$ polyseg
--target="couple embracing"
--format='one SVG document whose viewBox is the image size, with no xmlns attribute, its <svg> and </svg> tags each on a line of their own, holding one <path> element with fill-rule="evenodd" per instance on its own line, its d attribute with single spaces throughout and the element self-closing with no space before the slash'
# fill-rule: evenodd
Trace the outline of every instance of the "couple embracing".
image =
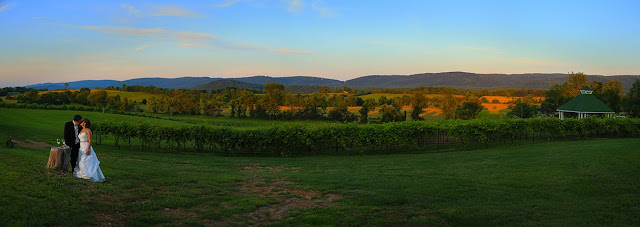
<svg viewBox="0 0 640 227">
<path fill-rule="evenodd" d="M 95 182 L 104 182 L 105 178 L 99 166 L 100 163 L 91 145 L 92 141 L 91 123 L 89 119 L 84 119 L 79 115 L 75 115 L 73 120 L 65 124 L 64 131 L 64 138 L 67 146 L 71 147 L 71 158 L 70 162 L 72 169 L 73 175 L 79 178 L 86 179 Z"/>
</svg>

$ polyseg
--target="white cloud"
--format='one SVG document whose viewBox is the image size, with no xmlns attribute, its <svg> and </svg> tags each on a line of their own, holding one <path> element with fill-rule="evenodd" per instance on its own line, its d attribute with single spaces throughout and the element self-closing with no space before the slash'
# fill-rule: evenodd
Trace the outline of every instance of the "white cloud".
<svg viewBox="0 0 640 227">
<path fill-rule="evenodd" d="M 228 49 L 243 50 L 249 50 L 272 53 L 293 54 L 312 54 L 312 52 L 287 48 L 273 49 L 258 45 L 240 43 L 236 43 L 232 41 L 218 39 L 214 34 L 208 33 L 185 31 L 181 31 L 167 30 L 163 28 L 139 28 L 119 26 L 68 26 L 73 28 L 77 28 L 95 31 L 107 34 L 120 35 L 117 37 L 110 37 L 111 39 L 126 40 L 135 42 L 139 42 L 143 41 L 148 43 L 135 48 L 136 52 L 151 46 L 148 42 L 155 42 L 152 40 L 167 40 L 177 42 L 171 44 L 183 48 L 190 48 L 213 47 Z"/>
<path fill-rule="evenodd" d="M 160 28 L 138 28 L 119 26 L 79 26 L 79 28 L 97 31 L 108 34 L 125 35 L 135 35 L 142 36 L 140 35 L 148 36 L 159 35 L 167 32 L 167 30 Z"/>
<path fill-rule="evenodd" d="M 147 13 L 143 13 L 142 11 L 135 7 L 131 5 L 122 3 L 124 4 L 120 4 L 120 7 L 127 10 L 131 14 L 138 17 L 192 17 L 190 18 L 196 17 L 200 17 L 202 16 L 198 13 L 191 11 L 180 6 L 166 5 L 158 5 L 149 7 L 146 11 L 148 11 Z"/>
<path fill-rule="evenodd" d="M 202 16 L 198 13 L 191 11 L 180 6 L 154 6 L 152 11 L 149 16 L 164 17 L 200 17 Z"/>
<path fill-rule="evenodd" d="M 213 35 L 208 33 L 201 33 L 186 31 L 177 31 L 169 35 L 169 38 L 175 40 L 186 43 L 204 43 L 214 41 L 218 39 Z"/>
<path fill-rule="evenodd" d="M 317 4 L 313 3 L 311 8 L 315 11 L 319 13 L 322 17 L 336 17 L 340 15 L 336 13 L 331 9 L 326 7 L 324 7 L 318 6 Z"/>
<path fill-rule="evenodd" d="M 180 43 L 178 46 L 178 47 L 187 49 L 196 48 L 207 48 L 212 46 L 202 44 L 186 43 Z"/>
<path fill-rule="evenodd" d="M 49 19 L 47 17 L 32 17 L 33 20 L 40 20 Z"/>
<path fill-rule="evenodd" d="M 151 46 L 148 44 L 144 44 L 134 49 L 137 51 L 139 51 L 149 47 Z"/>
<path fill-rule="evenodd" d="M 292 13 L 298 14 L 302 12 L 302 11 L 305 7 L 305 2 L 304 4 L 303 0 L 289 0 L 288 3 L 288 8 L 287 10 Z"/>
<path fill-rule="evenodd" d="M 211 6 L 215 8 L 220 8 L 229 7 L 235 4 L 236 3 L 242 1 L 240 0 L 228 0 L 223 3 L 218 4 Z"/>
<path fill-rule="evenodd" d="M 268 52 L 275 53 L 293 54 L 312 54 L 312 52 L 308 51 L 292 49 L 281 48 L 283 49 L 274 49 L 268 50 Z"/>
<path fill-rule="evenodd" d="M 10 3 L 5 5 L 0 6 L 0 12 L 2 12 L 11 8 L 16 4 L 14 3 Z"/>
<path fill-rule="evenodd" d="M 139 17 L 141 16 L 141 12 L 136 8 L 134 6 L 122 3 L 120 6 L 121 8 L 126 9 L 132 14 Z"/>
</svg>

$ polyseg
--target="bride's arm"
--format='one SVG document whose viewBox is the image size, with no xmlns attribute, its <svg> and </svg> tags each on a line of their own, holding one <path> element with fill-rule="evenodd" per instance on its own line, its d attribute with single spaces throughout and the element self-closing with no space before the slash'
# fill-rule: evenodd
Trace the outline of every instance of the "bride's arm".
<svg viewBox="0 0 640 227">
<path fill-rule="evenodd" d="M 90 130 L 86 130 L 88 131 L 86 132 L 88 136 L 88 145 L 85 153 L 87 154 L 85 155 L 90 155 L 90 151 L 92 140 L 92 132 Z"/>
</svg>

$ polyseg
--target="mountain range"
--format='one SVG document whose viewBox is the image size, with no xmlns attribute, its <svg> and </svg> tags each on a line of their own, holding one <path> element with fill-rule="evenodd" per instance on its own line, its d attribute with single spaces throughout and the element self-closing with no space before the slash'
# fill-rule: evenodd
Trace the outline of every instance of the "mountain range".
<svg viewBox="0 0 640 227">
<path fill-rule="evenodd" d="M 250 77 L 230 78 L 191 77 L 169 78 L 139 78 L 121 81 L 113 80 L 87 80 L 68 82 L 69 88 L 74 89 L 85 87 L 90 88 L 127 85 L 136 85 L 147 86 L 151 85 L 162 88 L 174 89 L 181 88 L 189 89 L 208 90 L 228 87 L 251 88 L 261 88 L 264 84 L 273 82 L 282 84 L 291 88 L 296 88 L 308 86 L 316 86 L 339 87 L 346 86 L 358 89 L 375 88 L 408 88 L 425 86 L 430 87 L 448 87 L 466 89 L 488 89 L 511 88 L 536 89 L 548 89 L 552 84 L 565 82 L 568 78 L 568 74 L 554 73 L 549 74 L 541 73 L 519 74 L 480 74 L 464 72 L 443 72 L 441 73 L 426 73 L 410 75 L 377 75 L 365 76 L 345 81 L 316 77 L 301 76 L 285 77 L 256 76 Z M 587 80 L 605 82 L 609 80 L 621 80 L 624 90 L 628 90 L 635 81 L 640 79 L 640 75 L 603 76 L 599 75 L 588 75 Z M 64 83 L 43 83 L 25 86 L 31 88 L 52 90 L 65 88 Z"/>
</svg>

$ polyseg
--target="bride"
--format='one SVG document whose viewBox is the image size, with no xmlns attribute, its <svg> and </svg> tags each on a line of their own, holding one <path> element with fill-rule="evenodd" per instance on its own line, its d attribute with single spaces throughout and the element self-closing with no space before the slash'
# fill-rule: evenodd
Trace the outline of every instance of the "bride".
<svg viewBox="0 0 640 227">
<path fill-rule="evenodd" d="M 80 141 L 80 147 L 78 155 L 78 165 L 74 170 L 73 175 L 79 178 L 87 179 L 93 182 L 104 182 L 105 178 L 99 166 L 100 163 L 96 155 L 91 146 L 92 140 L 92 133 L 90 129 L 91 124 L 89 119 L 83 119 L 80 124 L 83 128 L 78 137 Z"/>
</svg>

